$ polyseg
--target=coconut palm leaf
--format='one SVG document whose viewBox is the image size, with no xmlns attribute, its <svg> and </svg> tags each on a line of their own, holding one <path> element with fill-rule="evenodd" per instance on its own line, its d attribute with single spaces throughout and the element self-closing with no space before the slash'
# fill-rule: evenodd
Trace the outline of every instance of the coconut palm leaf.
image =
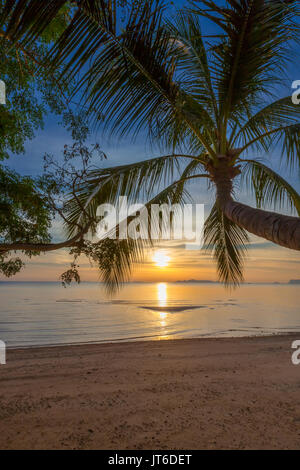
<svg viewBox="0 0 300 470">
<path fill-rule="evenodd" d="M 171 40 L 170 34 L 163 25 L 162 15 L 163 9 L 161 3 L 152 1 L 145 3 L 141 2 L 141 8 L 136 8 L 132 10 L 124 33 L 118 36 L 111 34 L 106 44 L 97 53 L 88 71 L 83 78 L 81 84 L 92 109 L 96 109 L 107 116 L 106 122 L 113 132 L 119 131 L 122 135 L 131 133 L 135 136 L 147 122 L 149 129 L 149 135 L 158 135 L 163 138 L 165 132 L 168 140 L 170 133 L 178 139 L 185 140 L 191 134 L 195 133 L 202 144 L 209 142 L 209 133 L 207 129 L 212 125 L 211 117 L 205 108 L 196 100 L 182 89 L 175 75 L 177 69 L 181 48 L 177 43 Z M 59 53 L 55 56 L 60 58 L 60 51 L 70 44 L 73 48 L 72 30 L 66 36 L 57 47 Z M 82 47 L 85 64 L 85 57 L 90 58 L 90 43 Z M 103 29 L 103 25 L 98 25 L 99 29 Z M 80 60 L 81 68 L 84 62 Z M 77 35 L 76 28 L 73 33 Z M 74 64 L 76 71 L 76 60 Z"/>
<path fill-rule="evenodd" d="M 212 66 L 215 72 L 213 78 L 217 87 L 220 118 L 220 132 L 222 137 L 221 150 L 224 154 L 227 147 L 227 134 L 228 126 L 234 130 L 247 115 L 251 115 L 261 99 L 262 94 L 266 97 L 270 95 L 270 89 L 284 71 L 285 60 L 289 55 L 288 40 L 299 40 L 299 25 L 295 25 L 295 16 L 299 15 L 300 7 L 296 2 L 292 4 L 278 0 L 265 1 L 257 0 L 249 0 L 241 1 L 229 0 L 225 6 L 218 6 L 217 2 L 203 0 L 196 3 L 193 11 L 208 18 L 224 31 L 225 35 L 223 39 L 211 45 L 213 56 Z M 200 8 L 199 3 L 206 7 L 209 9 Z"/>
<path fill-rule="evenodd" d="M 96 220 L 96 215 L 98 206 L 104 203 L 117 204 L 120 196 L 127 196 L 129 203 L 146 197 L 151 193 L 156 185 L 165 184 L 170 181 L 175 171 L 179 169 L 178 157 L 173 155 L 167 155 L 167 156 L 146 160 L 132 164 L 112 167 L 90 171 L 86 178 L 75 189 L 77 195 L 72 197 L 65 203 L 65 209 L 69 219 L 75 225 L 67 227 L 69 236 L 73 235 L 74 231 L 78 230 L 78 225 L 86 224 L 89 220 Z"/>
<path fill-rule="evenodd" d="M 108 237 L 93 245 L 94 254 L 93 261 L 97 263 L 101 279 L 104 283 L 108 293 L 112 294 L 125 282 L 129 280 L 134 263 L 141 263 L 144 259 L 146 249 L 153 247 L 155 240 L 159 240 L 159 234 L 167 227 L 163 224 L 168 221 L 151 219 L 151 205 L 156 204 L 160 206 L 164 204 L 171 205 L 181 205 L 188 201 L 191 201 L 191 197 L 185 187 L 188 181 L 188 177 L 183 185 L 182 179 L 174 182 L 159 193 L 145 204 L 148 214 L 148 228 L 150 233 L 148 238 L 140 238 L 134 239 L 130 238 L 123 240 L 113 239 L 115 228 L 111 231 Z M 127 223 L 130 224 L 134 218 L 134 213 L 127 218 Z M 177 214 L 176 207 L 174 207 L 175 213 L 169 217 L 170 223 Z M 207 176 L 202 174 L 196 177 Z"/>
<path fill-rule="evenodd" d="M 279 144 L 282 149 L 282 155 L 288 163 L 292 166 L 300 164 L 300 106 L 293 103 L 291 97 L 289 96 L 276 101 L 265 107 L 252 116 L 248 121 L 236 134 L 232 142 L 232 146 L 238 144 L 242 150 L 250 149 L 253 147 L 258 150 L 262 149 L 267 152 L 273 147 Z"/>
<path fill-rule="evenodd" d="M 4 2 L 4 4 L 0 14 L 0 28 L 4 30 L 11 41 L 13 47 L 13 43 L 21 41 L 24 46 L 33 45 L 36 40 L 44 31 L 48 27 L 52 20 L 56 18 L 58 13 L 65 4 L 70 2 L 66 0 L 45 1 L 41 2 L 38 0 L 9 0 Z"/>
<path fill-rule="evenodd" d="M 216 202 L 211 212 L 206 220 L 204 230 L 204 242 L 208 250 L 212 251 L 213 255 L 217 262 L 219 278 L 226 286 L 238 286 L 243 280 L 243 268 L 245 256 L 246 246 L 249 241 L 249 238 L 246 231 L 228 219 Z"/>
<path fill-rule="evenodd" d="M 156 188 L 168 185 L 174 180 L 174 176 L 180 173 L 180 160 L 193 161 L 193 169 L 199 168 L 203 169 L 206 162 L 205 155 L 195 157 L 188 155 L 168 155 L 162 157 L 146 160 L 132 164 L 94 170 L 89 172 L 88 176 L 76 189 L 76 196 L 69 199 L 65 205 L 65 209 L 68 219 L 73 225 L 66 226 L 69 236 L 73 236 L 79 225 L 85 225 L 92 221 L 96 220 L 97 209 L 100 204 L 107 203 L 117 205 L 120 196 L 127 196 L 129 204 L 147 199 L 153 194 Z M 192 175 L 183 172 L 184 178 Z M 94 225 L 92 222 L 91 227 L 92 233 Z"/>
<path fill-rule="evenodd" d="M 228 117 L 230 113 L 239 115 L 241 106 L 244 114 L 246 101 L 251 103 L 257 92 L 265 92 L 267 97 L 269 93 L 268 85 L 281 70 L 288 54 L 287 41 L 292 39 L 299 40 L 299 30 L 294 21 L 300 10 L 297 2 L 293 5 L 277 0 L 263 1 L 259 0 L 229 1 L 227 6 L 218 6 L 217 2 L 202 0 L 196 4 L 202 4 L 210 9 L 204 10 L 196 7 L 195 12 L 210 19 L 225 31 L 225 38 L 213 47 L 215 74 L 218 85 L 219 99 L 223 114 Z"/>
<path fill-rule="evenodd" d="M 170 34 L 164 26 L 162 17 L 164 8 L 160 1 L 154 0 L 147 2 L 133 2 L 126 22 L 123 29 L 119 31 L 115 26 L 117 20 L 109 20 L 116 17 L 115 2 L 108 0 L 82 0 L 77 5 L 73 20 L 54 48 L 48 60 L 52 67 L 60 67 L 65 64 L 62 77 L 72 79 L 79 69 L 83 69 L 88 63 L 88 69 L 80 81 L 81 91 L 89 105 L 91 113 L 97 110 L 94 116 L 97 120 L 100 114 L 106 116 L 106 123 L 112 132 L 119 132 L 121 136 L 132 131 L 134 136 L 146 122 L 151 136 L 156 134 L 158 122 L 165 123 L 159 130 L 161 135 L 167 123 L 176 128 L 176 134 L 184 138 L 194 133 L 210 154 L 214 155 L 211 145 L 210 133 L 213 123 L 207 110 L 195 99 L 181 89 L 175 77 L 177 62 L 181 47 L 174 41 L 170 40 Z M 56 0 L 45 0 L 44 4 L 49 6 L 38 11 L 32 16 L 31 23 L 23 24 L 27 31 L 27 41 L 38 35 L 45 15 L 49 21 L 50 11 L 56 12 L 61 3 Z M 28 0 L 28 5 L 35 4 L 34 0 Z M 13 31 L 8 32 L 14 40 Z M 19 4 L 14 2 L 17 10 Z"/>
<path fill-rule="evenodd" d="M 282 158 L 285 158 L 289 163 L 291 167 L 297 166 L 299 169 L 300 163 L 300 123 L 298 123 L 293 125 L 287 126 L 281 130 L 278 137 L 280 140 L 283 139 L 282 152 Z"/>
<path fill-rule="evenodd" d="M 300 122 L 295 124 L 291 124 L 286 126 L 282 126 L 274 129 L 268 130 L 264 133 L 259 135 L 254 139 L 247 143 L 244 147 L 239 149 L 239 155 L 247 149 L 256 144 L 261 145 L 266 149 L 264 150 L 269 150 L 272 145 L 281 144 L 282 152 L 282 158 L 286 164 L 292 168 L 299 168 L 300 162 Z"/>
<path fill-rule="evenodd" d="M 300 217 L 300 196 L 294 188 L 281 176 L 273 170 L 257 160 L 244 160 L 247 162 L 243 172 L 243 176 L 248 179 L 248 186 L 252 188 L 256 198 L 257 206 L 260 208 L 267 205 L 279 206 L 281 208 L 285 206 L 292 210 L 295 210 Z"/>
<path fill-rule="evenodd" d="M 187 12 L 179 11 L 172 21 L 167 21 L 166 25 L 173 41 L 179 46 L 178 63 L 179 80 L 182 89 L 194 97 L 198 102 L 202 103 L 209 112 L 216 126 L 218 121 L 218 110 L 215 92 L 213 86 L 209 61 L 208 52 L 205 47 L 200 22 L 198 17 Z"/>
<path fill-rule="evenodd" d="M 104 283 L 107 293 L 112 295 L 118 290 L 123 283 L 128 281 L 130 278 L 134 264 L 144 261 L 144 243 L 140 240 L 124 239 L 126 240 L 116 240 L 107 238 L 97 243 L 92 245 L 92 256 L 90 248 L 88 251 L 88 256 L 92 262 L 96 264 L 99 270 L 100 280 Z"/>
<path fill-rule="evenodd" d="M 289 125 L 300 123 L 300 106 L 293 103 L 290 95 L 275 101 L 268 105 L 253 115 L 241 128 L 236 134 L 232 142 L 233 145 L 238 144 L 242 147 L 269 131 L 273 129 L 283 128 Z M 274 141 L 274 136 L 270 135 L 265 138 Z M 258 143 L 264 143 L 264 139 L 262 138 Z M 269 144 L 265 147 L 269 150 Z"/>
<path fill-rule="evenodd" d="M 187 178 L 197 175 L 195 174 L 200 172 L 198 170 L 203 171 L 204 167 L 206 166 L 202 164 L 206 161 L 205 158 L 206 157 L 205 154 L 201 156 L 202 160 L 194 159 L 187 165 L 181 175 L 181 182 L 176 188 L 176 190 L 172 200 L 171 203 L 174 204 L 178 203 L 180 198 L 181 193 L 183 190 L 187 180 Z"/>
</svg>

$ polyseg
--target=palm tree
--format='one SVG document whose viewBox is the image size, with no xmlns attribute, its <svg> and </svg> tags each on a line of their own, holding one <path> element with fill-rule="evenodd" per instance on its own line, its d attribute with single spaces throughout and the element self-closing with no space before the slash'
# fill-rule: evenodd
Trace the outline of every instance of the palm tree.
<svg viewBox="0 0 300 470">
<path fill-rule="evenodd" d="M 276 89 L 291 58 L 290 43 L 300 39 L 300 28 L 295 20 L 300 12 L 299 2 L 276 0 L 227 0 L 223 6 L 218 2 L 207 0 L 191 3 L 189 8 L 178 12 L 174 18 L 166 18 L 164 7 L 159 0 L 128 2 L 126 20 L 118 17 L 119 10 L 114 0 L 82 0 L 74 3 L 74 16 L 67 29 L 54 47 L 49 62 L 52 67 L 62 67 L 62 79 L 69 81 L 81 70 L 80 89 L 92 113 L 96 123 L 100 114 L 105 116 L 105 128 L 117 135 L 136 134 L 147 128 L 150 140 L 167 150 L 167 155 L 133 164 L 91 171 L 83 186 L 78 187 L 78 196 L 68 203 L 68 215 L 74 223 L 68 237 L 75 237 L 79 227 L 96 220 L 96 208 L 103 202 L 115 202 L 119 195 L 126 195 L 132 200 L 147 196 L 149 203 L 182 202 L 185 198 L 187 184 L 192 180 L 207 181 L 215 187 L 216 200 L 205 225 L 205 244 L 212 249 L 217 261 L 220 279 L 227 284 L 238 284 L 242 277 L 243 260 L 249 232 L 284 247 L 300 251 L 300 218 L 262 210 L 263 206 L 287 204 L 291 210 L 300 215 L 300 196 L 283 177 L 253 155 L 260 151 L 266 153 L 281 145 L 283 162 L 291 168 L 297 169 L 300 162 L 300 106 L 294 105 L 290 95 L 276 100 Z M 0 22 L 12 18 L 6 32 L 12 40 L 30 44 L 66 2 L 62 0 L 45 0 L 37 10 L 35 1 L 10 0 Z M 138 259 L 143 250 L 142 242 L 122 241 L 97 254 L 104 279 L 110 286 L 125 279 L 133 261 Z M 257 209 L 235 200 L 236 181 L 252 189 L 256 197 Z M 214 23 L 217 34 L 206 37 L 201 30 L 201 22 L 204 17 Z M 87 245 L 82 245 L 79 252 L 87 252 Z M 157 194 L 153 193 L 163 184 L 165 188 Z M 174 171 L 180 172 L 174 182 Z"/>
</svg>

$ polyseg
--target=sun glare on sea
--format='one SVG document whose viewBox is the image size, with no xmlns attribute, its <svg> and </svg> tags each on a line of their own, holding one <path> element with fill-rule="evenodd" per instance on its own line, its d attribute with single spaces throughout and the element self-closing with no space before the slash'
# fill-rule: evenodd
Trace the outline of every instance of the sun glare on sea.
<svg viewBox="0 0 300 470">
<path fill-rule="evenodd" d="M 152 259 L 156 266 L 159 267 L 166 267 L 169 265 L 170 257 L 163 251 L 156 251 L 154 254 Z"/>
<path fill-rule="evenodd" d="M 158 306 L 162 308 L 167 306 L 168 296 L 166 283 L 161 283 L 157 284 L 157 294 Z M 163 329 L 167 324 L 166 320 L 168 315 L 166 311 L 160 311 L 159 314 L 159 319 L 160 325 Z"/>
<path fill-rule="evenodd" d="M 168 299 L 167 290 L 167 285 L 164 283 L 161 283 L 157 284 L 157 295 L 158 305 L 161 307 L 165 307 L 167 304 L 167 297 Z"/>
</svg>

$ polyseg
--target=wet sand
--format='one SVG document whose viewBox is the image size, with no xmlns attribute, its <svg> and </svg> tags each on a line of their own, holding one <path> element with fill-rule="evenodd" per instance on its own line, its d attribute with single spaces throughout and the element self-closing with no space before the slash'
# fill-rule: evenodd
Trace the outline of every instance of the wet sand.
<svg viewBox="0 0 300 470">
<path fill-rule="evenodd" d="M 300 334 L 294 335 L 252 338 L 175 340 L 57 347 L 7 350 L 7 365 L 0 365 L 0 449 L 300 449 L 300 367 L 291 363 L 291 341 L 300 338 Z"/>
</svg>

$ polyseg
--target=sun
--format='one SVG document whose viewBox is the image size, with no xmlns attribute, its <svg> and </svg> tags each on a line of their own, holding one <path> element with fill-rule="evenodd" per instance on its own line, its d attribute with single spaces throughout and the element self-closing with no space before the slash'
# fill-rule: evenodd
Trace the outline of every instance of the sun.
<svg viewBox="0 0 300 470">
<path fill-rule="evenodd" d="M 169 263 L 170 259 L 170 257 L 163 251 L 156 251 L 154 254 L 152 259 L 157 267 L 167 267 Z"/>
</svg>

